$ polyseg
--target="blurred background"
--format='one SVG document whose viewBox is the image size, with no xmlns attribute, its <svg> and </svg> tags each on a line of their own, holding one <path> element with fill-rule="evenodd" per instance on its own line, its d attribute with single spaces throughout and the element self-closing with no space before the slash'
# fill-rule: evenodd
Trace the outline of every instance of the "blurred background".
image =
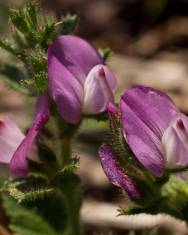
<svg viewBox="0 0 188 235">
<path fill-rule="evenodd" d="M 182 111 L 188 114 L 188 8 L 188 0 L 78 0 L 41 0 L 40 2 L 45 11 L 49 12 L 54 15 L 59 19 L 68 13 L 78 14 L 79 18 L 79 24 L 76 30 L 77 34 L 87 39 L 99 48 L 111 47 L 113 53 L 109 59 L 108 63 L 118 80 L 119 84 L 116 96 L 117 102 L 122 91 L 128 87 L 137 84 L 155 87 L 168 93 Z M 111 214 L 113 221 L 114 209 L 119 205 L 127 206 L 127 202 L 121 192 L 110 184 L 106 178 L 97 159 L 97 146 L 99 146 L 104 135 L 107 125 L 103 123 L 98 123 L 89 121 L 85 121 L 78 135 L 75 140 L 75 146 L 74 153 L 81 152 L 80 156 L 81 162 L 79 173 L 82 177 L 85 201 L 83 211 L 83 221 L 86 225 L 87 234 L 98 235 L 112 230 L 117 234 L 125 234 L 122 229 L 111 223 L 108 217 Z M 27 128 L 29 124 L 30 118 L 26 111 L 25 97 L 9 89 L 0 81 L 0 112 L 9 114 L 23 128 Z M 10 30 L 8 20 L 9 7 L 21 6 L 26 1 L 16 0 L 0 0 L 0 36 L 8 36 Z M 89 221 L 89 211 L 93 204 L 95 208 L 100 207 L 102 212 L 100 219 L 105 221 L 101 225 L 97 217 L 93 218 L 96 222 Z M 0 51 L 0 66 L 4 59 L 7 60 L 7 55 Z M 7 72 L 0 67 L 0 72 Z M 92 216 L 97 216 L 94 212 Z M 12 72 L 15 77 L 14 71 Z"/>
</svg>

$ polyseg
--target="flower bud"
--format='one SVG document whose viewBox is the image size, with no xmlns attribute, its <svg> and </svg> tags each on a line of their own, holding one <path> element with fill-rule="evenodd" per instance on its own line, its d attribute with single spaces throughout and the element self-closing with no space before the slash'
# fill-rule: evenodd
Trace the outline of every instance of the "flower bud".
<svg viewBox="0 0 188 235">
<path fill-rule="evenodd" d="M 116 79 L 107 66 L 103 65 L 102 59 L 97 51 L 86 41 L 78 37 L 71 35 L 65 35 L 57 38 L 57 40 L 48 48 L 48 80 L 49 94 L 56 103 L 58 112 L 59 112 L 63 119 L 70 123 L 76 124 L 80 119 L 82 114 L 88 115 L 89 114 L 97 114 L 106 110 L 109 102 L 113 100 L 113 93 L 116 87 Z"/>
</svg>

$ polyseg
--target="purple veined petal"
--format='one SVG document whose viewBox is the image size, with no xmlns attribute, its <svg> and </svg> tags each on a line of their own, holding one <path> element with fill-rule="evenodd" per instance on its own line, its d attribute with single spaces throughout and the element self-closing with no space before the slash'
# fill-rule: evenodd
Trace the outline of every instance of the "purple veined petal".
<svg viewBox="0 0 188 235">
<path fill-rule="evenodd" d="M 70 123 L 76 124 L 80 119 L 82 106 L 83 102 L 83 88 L 77 79 L 67 69 L 57 58 L 53 53 L 51 47 L 48 51 L 48 83 L 49 91 L 50 95 L 56 103 L 58 112 L 59 112 L 63 119 Z"/>
<path fill-rule="evenodd" d="M 0 162 L 3 163 L 9 164 L 14 153 L 24 138 L 25 137 L 24 135 L 12 120 L 8 117 L 4 117 L 4 118 L 0 120 Z"/>
<path fill-rule="evenodd" d="M 130 178 L 126 175 L 119 165 L 110 149 L 106 144 L 104 144 L 100 147 L 99 151 L 99 155 L 102 166 L 104 171 L 106 175 L 113 184 L 119 187 L 120 187 L 127 192 L 130 197 L 134 199 L 138 199 L 140 196 L 140 194 L 137 188 Z"/>
<path fill-rule="evenodd" d="M 157 135 L 154 134 L 151 130 L 135 113 L 129 106 L 128 107 L 126 103 L 122 98 L 120 107 L 121 111 L 121 117 L 123 128 L 124 134 L 126 141 L 130 147 L 134 154 L 138 160 L 142 164 L 154 175 L 158 177 L 159 177 L 163 174 L 164 168 L 163 152 L 161 142 Z"/>
<path fill-rule="evenodd" d="M 170 169 L 171 168 L 183 167 L 188 165 L 188 117 L 183 114 L 177 114 L 171 122 L 168 128 L 166 129 L 162 138 L 162 143 L 164 150 L 164 154 L 166 165 L 166 167 Z"/>
<path fill-rule="evenodd" d="M 116 79 L 112 73 L 106 66 L 102 65 L 96 65 L 89 73 L 86 79 L 84 86 L 84 102 L 83 113 L 86 114 L 94 114 L 102 112 L 106 110 L 110 101 L 113 101 L 113 91 L 115 88 Z"/>
<path fill-rule="evenodd" d="M 104 77 L 105 75 L 108 85 L 113 92 L 116 90 L 117 86 L 117 80 L 113 73 L 112 72 L 108 67 L 109 66 L 103 65 L 96 65 L 98 66 L 94 66 L 97 68 L 95 69 L 100 68 L 101 74 L 102 72 Z"/>
<path fill-rule="evenodd" d="M 33 123 L 26 136 L 21 143 L 15 152 L 11 160 L 10 165 L 10 170 L 17 176 L 22 177 L 27 175 L 28 173 L 28 167 L 27 160 L 28 156 L 32 150 L 33 146 L 33 144 L 40 131 L 44 124 L 48 121 L 50 113 L 49 114 L 49 109 L 48 104 L 49 98 L 47 94 L 43 94 L 38 97 L 36 105 L 35 117 Z"/>
<path fill-rule="evenodd" d="M 34 119 L 46 113 L 49 113 L 49 105 L 50 99 L 48 94 L 46 93 L 44 93 L 42 94 L 37 97 L 35 109 L 34 115 Z"/>
<path fill-rule="evenodd" d="M 132 88 L 131 88 L 126 91 L 122 97 L 122 102 L 126 103 L 126 104 L 135 114 L 142 122 L 146 124 L 151 131 L 161 139 L 164 132 L 164 131 L 168 126 L 171 120 L 179 111 L 171 99 L 167 95 L 160 91 L 149 87 L 140 86 L 136 86 Z"/>
<path fill-rule="evenodd" d="M 59 63 L 63 64 L 72 75 L 78 79 L 81 84 L 83 84 L 87 75 L 92 68 L 96 65 L 98 64 L 102 64 L 102 59 L 101 57 L 95 48 L 88 43 L 88 42 L 81 38 L 73 35 L 65 35 L 58 37 L 55 42 L 51 45 L 50 49 L 51 53 L 51 57 L 56 57 L 56 58 L 59 62 Z"/>
<path fill-rule="evenodd" d="M 179 113 L 178 109 L 176 107 L 169 97 L 163 93 L 157 90 L 147 87 L 138 86 L 131 88 L 125 92 L 121 99 L 121 116 L 122 122 L 125 138 L 130 147 L 138 160 L 155 176 L 159 177 L 163 174 L 164 168 L 163 150 L 161 142 L 162 137 L 165 130 L 168 126 L 173 117 Z"/>
</svg>

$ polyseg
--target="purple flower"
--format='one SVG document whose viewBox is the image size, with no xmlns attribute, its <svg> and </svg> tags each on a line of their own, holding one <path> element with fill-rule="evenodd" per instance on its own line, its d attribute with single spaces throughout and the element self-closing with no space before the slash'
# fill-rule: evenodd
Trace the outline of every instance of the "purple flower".
<svg viewBox="0 0 188 235">
<path fill-rule="evenodd" d="M 138 161 L 152 174 L 157 177 L 161 177 L 166 169 L 183 167 L 188 166 L 188 117 L 179 111 L 173 102 L 168 96 L 161 92 L 152 88 L 140 86 L 136 86 L 127 90 L 121 98 L 120 107 L 120 112 L 113 104 L 109 104 L 109 115 L 110 125 L 113 131 L 119 133 L 116 124 L 118 120 L 120 121 L 119 125 L 122 127 L 124 138 Z M 107 144 L 103 144 L 99 150 L 99 155 L 103 169 L 109 179 L 113 184 L 122 188 L 128 193 L 131 198 L 139 198 L 141 185 L 137 185 L 131 176 L 133 172 L 129 169 L 121 165 L 110 146 Z M 127 155 L 125 151 L 125 161 L 130 161 L 126 159 Z M 119 119 L 115 118 L 119 115 Z"/>
<path fill-rule="evenodd" d="M 138 86 L 128 89 L 121 98 L 120 107 L 122 124 L 125 138 L 132 151 L 140 163 L 146 167 L 154 176 L 159 177 L 164 173 L 165 168 L 174 168 L 188 166 L 188 117 L 187 117 L 179 111 L 171 99 L 163 93 L 157 90 L 148 87 Z"/>
<path fill-rule="evenodd" d="M 0 157 L 0 162 L 9 164 L 11 172 L 20 177 L 26 176 L 28 172 L 28 168 L 27 159 L 28 157 L 33 159 L 33 157 L 36 158 L 36 153 L 33 147 L 34 142 L 41 128 L 47 121 L 49 117 L 49 113 L 48 102 L 49 100 L 48 95 L 44 94 L 39 96 L 37 101 L 35 115 L 33 123 L 26 136 L 24 136 L 14 122 L 13 122 L 7 117 L 0 121 L 0 146 L 1 150 Z"/>
<path fill-rule="evenodd" d="M 114 76 L 107 66 L 103 65 L 102 59 L 96 50 L 86 41 L 78 37 L 71 35 L 59 36 L 56 41 L 48 48 L 48 77 L 49 93 L 57 105 L 58 112 L 67 122 L 75 124 L 80 120 L 82 114 L 96 114 L 105 111 L 109 101 L 113 101 L 113 92 L 116 87 L 116 80 Z"/>
</svg>

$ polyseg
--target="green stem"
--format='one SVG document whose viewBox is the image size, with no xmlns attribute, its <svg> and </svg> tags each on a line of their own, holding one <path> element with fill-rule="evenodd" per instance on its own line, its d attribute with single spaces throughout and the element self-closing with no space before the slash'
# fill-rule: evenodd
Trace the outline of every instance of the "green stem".
<svg viewBox="0 0 188 235">
<path fill-rule="evenodd" d="M 61 148 L 62 158 L 62 166 L 66 166 L 65 165 L 70 163 L 71 153 L 71 138 L 67 137 L 63 137 L 65 138 L 62 138 Z"/>
<path fill-rule="evenodd" d="M 66 186 L 67 184 L 66 190 L 63 190 L 64 197 L 66 206 L 67 207 L 68 219 L 69 226 L 68 227 L 67 235 L 80 235 L 80 230 L 79 211 L 78 202 L 77 202 L 79 195 L 76 195 L 80 192 L 77 192 L 76 187 L 75 185 L 72 185 L 72 179 L 70 174 L 70 177 L 67 177 L 67 181 Z M 62 162 L 63 166 L 70 163 L 71 157 L 71 139 L 72 135 L 68 136 L 64 136 L 66 137 L 62 138 L 62 143 L 61 147 L 62 147 L 61 151 L 62 155 Z"/>
<path fill-rule="evenodd" d="M 69 225 L 66 234 L 69 235 L 80 235 L 80 228 L 79 213 L 79 209 L 77 203 L 75 199 L 76 199 L 75 195 L 72 195 L 75 193 L 74 189 L 72 190 L 68 190 L 68 191 L 64 193 L 65 202 L 67 207 L 68 217 L 68 221 Z"/>
<path fill-rule="evenodd" d="M 79 188 L 80 182 L 79 177 L 72 172 L 68 172 L 70 173 L 65 174 L 59 183 L 59 187 L 64 197 L 66 207 L 67 215 L 68 220 L 67 229 L 64 235 L 80 235 L 80 222 L 79 218 L 80 202 L 81 197 Z M 65 167 L 66 165 L 71 163 L 71 153 L 72 155 L 71 146 L 71 142 L 74 135 L 80 124 L 74 125 L 64 122 L 55 111 L 57 127 L 59 132 L 59 137 L 61 141 L 61 149 L 62 163 L 62 167 Z"/>
<path fill-rule="evenodd" d="M 187 166 L 177 168 L 167 169 L 167 172 L 170 173 L 180 173 L 184 171 L 188 170 L 188 166 L 186 165 Z"/>
</svg>

